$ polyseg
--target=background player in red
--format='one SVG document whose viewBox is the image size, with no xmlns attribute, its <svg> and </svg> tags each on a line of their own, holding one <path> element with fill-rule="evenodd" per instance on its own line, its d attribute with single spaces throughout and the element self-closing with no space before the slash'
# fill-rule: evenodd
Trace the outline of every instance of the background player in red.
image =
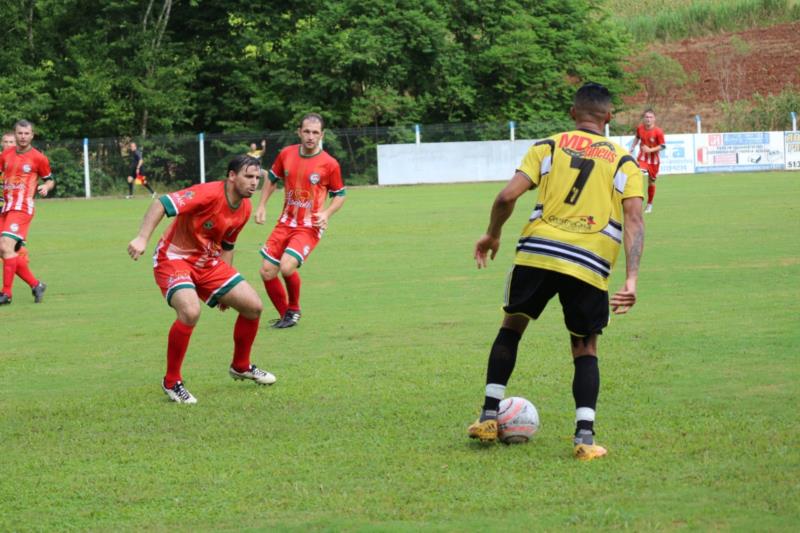
<svg viewBox="0 0 800 533">
<path fill-rule="evenodd" d="M 633 153 L 637 143 L 641 145 L 637 161 L 641 169 L 647 172 L 649 180 L 648 187 L 648 198 L 645 213 L 651 212 L 656 188 L 656 179 L 658 174 L 660 163 L 659 152 L 665 149 L 666 145 L 663 130 L 655 125 L 656 118 L 653 109 L 646 109 L 642 116 L 642 123 L 637 127 L 635 137 L 631 147 L 631 153 Z"/>
<path fill-rule="evenodd" d="M 14 131 L 10 131 L 3 134 L 2 139 L 2 150 L 11 147 L 15 147 L 16 145 Z"/>
<path fill-rule="evenodd" d="M 2 141 L 0 151 L 0 153 L 10 147 L 15 147 L 16 145 L 14 133 L 13 131 L 9 131 L 2 135 Z M 3 177 L 3 173 L 0 167 L 0 188 L 2 185 Z M 0 208 L 4 204 L 4 200 L 0 197 Z"/>
<path fill-rule="evenodd" d="M 165 215 L 176 217 L 159 241 L 154 254 L 154 277 L 168 304 L 175 309 L 177 316 L 169 332 L 167 352 L 167 370 L 161 386 L 170 400 L 180 403 L 196 403 L 196 398 L 185 389 L 181 374 L 181 366 L 194 328 L 200 317 L 200 298 L 211 307 L 219 305 L 221 310 L 231 307 L 240 312 L 233 331 L 234 345 L 233 360 L 228 372 L 236 380 L 248 379 L 265 386 L 276 382 L 275 376 L 258 368 L 250 362 L 250 352 L 257 333 L 262 304 L 256 292 L 232 266 L 233 248 L 238 235 L 250 216 L 252 207 L 249 199 L 257 189 L 261 170 L 257 160 L 246 155 L 239 155 L 229 162 L 226 180 L 196 185 L 161 197 L 151 205 L 145 216 L 138 234 L 128 245 L 128 253 L 135 260 L 143 254 L 150 236 Z"/>
<path fill-rule="evenodd" d="M 3 189 L 4 203 L 0 217 L 0 256 L 3 260 L 3 285 L 0 294 L 0 305 L 11 304 L 14 275 L 17 275 L 31 287 L 35 302 L 40 304 L 47 286 L 36 278 L 30 270 L 26 259 L 20 260 L 18 253 L 27 236 L 29 226 L 34 214 L 34 195 L 37 191 L 41 196 L 45 196 L 56 186 L 52 179 L 49 159 L 31 145 L 34 136 L 33 125 L 26 120 L 19 120 L 14 127 L 14 132 L 16 147 L 9 147 L 0 154 L 0 167 L 3 173 Z M 38 186 L 39 179 L 45 182 Z"/>
<path fill-rule="evenodd" d="M 2 142 L 0 152 L 10 147 L 16 147 L 15 136 L 13 130 L 2 134 Z M 26 266 L 29 262 L 29 257 L 26 248 L 22 246 L 19 241 L 15 247 L 18 251 L 17 262 L 24 262 Z M 0 189 L 2 188 L 3 174 L 0 168 Z M 0 199 L 0 209 L 4 203 L 4 202 L 1 196 Z M 3 264 L 2 257 L 0 257 L 0 270 Z"/>
<path fill-rule="evenodd" d="M 321 144 L 324 137 L 324 123 L 322 117 L 314 112 L 303 116 L 297 133 L 302 143 L 286 147 L 279 153 L 268 174 L 269 181 L 265 182 L 255 217 L 256 224 L 264 224 L 267 201 L 276 188 L 278 180 L 283 180 L 285 189 L 284 207 L 277 224 L 261 250 L 263 260 L 261 274 L 268 295 L 281 317 L 272 327 L 287 328 L 296 325 L 301 316 L 300 299 L 301 280 L 297 269 L 301 266 L 318 243 L 332 215 L 342 207 L 346 193 L 339 164 L 335 159 L 322 149 Z M 279 272 L 286 282 L 286 290 L 278 277 Z M 331 201 L 325 209 L 326 196 L 332 197 Z"/>
</svg>

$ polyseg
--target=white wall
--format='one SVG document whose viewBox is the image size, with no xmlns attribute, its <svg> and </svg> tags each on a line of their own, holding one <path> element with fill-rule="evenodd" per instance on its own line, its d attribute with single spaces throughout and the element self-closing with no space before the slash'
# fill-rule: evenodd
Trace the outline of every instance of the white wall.
<svg viewBox="0 0 800 533">
<path fill-rule="evenodd" d="M 378 145 L 378 183 L 382 185 L 486 181 L 505 181 L 511 178 L 528 149 L 536 141 L 532 140 L 517 140 L 515 141 L 490 141 L 433 143 L 382 145 Z"/>
</svg>

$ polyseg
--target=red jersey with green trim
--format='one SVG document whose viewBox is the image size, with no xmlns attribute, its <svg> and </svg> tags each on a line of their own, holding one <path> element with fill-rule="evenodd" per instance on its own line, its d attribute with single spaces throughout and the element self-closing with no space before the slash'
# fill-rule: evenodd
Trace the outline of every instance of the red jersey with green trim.
<svg viewBox="0 0 800 533">
<path fill-rule="evenodd" d="M 176 217 L 159 241 L 154 254 L 154 267 L 160 262 L 179 259 L 184 260 L 198 268 L 217 265 L 222 250 L 232 250 L 239 233 L 246 223 L 252 211 L 251 201 L 245 197 L 236 207 L 228 201 L 225 189 L 225 181 L 217 181 L 194 186 L 162 196 L 160 200 L 165 209 L 167 216 Z"/>
<path fill-rule="evenodd" d="M 14 210 L 25 212 L 33 216 L 34 208 L 34 196 L 39 179 L 51 178 L 51 170 L 48 158 L 36 149 L 32 148 L 21 154 L 17 152 L 15 147 L 9 147 L 0 154 L 0 171 L 3 176 L 3 195 L 5 203 L 2 209 L 3 213 Z"/>
<path fill-rule="evenodd" d="M 636 138 L 640 139 L 640 144 L 652 148 L 666 144 L 664 134 L 662 128 L 654 127 L 648 130 L 642 123 L 637 127 L 636 134 Z M 660 164 L 659 152 L 645 153 L 640 148 L 637 161 L 652 164 Z"/>
<path fill-rule="evenodd" d="M 301 145 L 297 144 L 284 148 L 278 155 L 269 172 L 269 179 L 274 183 L 279 180 L 283 180 L 285 188 L 285 196 L 284 207 L 278 222 L 293 227 L 313 227 L 312 214 L 323 210 L 326 196 L 344 196 L 345 188 L 341 175 L 340 165 L 333 157 L 323 150 L 312 156 L 303 156 L 300 151 Z"/>
</svg>

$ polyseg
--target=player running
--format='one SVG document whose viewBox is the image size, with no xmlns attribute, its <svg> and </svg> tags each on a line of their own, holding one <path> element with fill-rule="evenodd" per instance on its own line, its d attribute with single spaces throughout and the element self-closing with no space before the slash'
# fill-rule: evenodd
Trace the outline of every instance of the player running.
<svg viewBox="0 0 800 533">
<path fill-rule="evenodd" d="M 322 117 L 314 112 L 304 116 L 297 131 L 301 143 L 286 147 L 280 152 L 268 173 L 269 181 L 264 184 L 255 217 L 256 223 L 263 224 L 266 216 L 266 202 L 275 190 L 280 179 L 284 182 L 285 192 L 284 206 L 278 222 L 260 252 L 264 262 L 260 271 L 267 294 L 279 314 L 279 318 L 272 326 L 276 328 L 286 328 L 295 326 L 301 317 L 300 298 L 301 281 L 297 269 L 303 264 L 317 244 L 328 225 L 330 217 L 342 207 L 346 193 L 338 162 L 320 147 L 324 136 L 324 123 Z M 278 277 L 279 272 L 286 282 L 286 290 Z M 332 198 L 327 208 L 323 208 L 327 196 Z"/>
<path fill-rule="evenodd" d="M 7 148 L 0 154 L 0 168 L 3 174 L 3 196 L 5 202 L 0 213 L 0 256 L 3 260 L 3 282 L 0 294 L 0 306 L 12 303 L 12 288 L 15 275 L 24 280 L 31 288 L 35 303 L 41 303 L 47 286 L 33 275 L 28 265 L 27 256 L 20 259 L 19 252 L 27 237 L 29 226 L 34 215 L 34 196 L 37 191 L 43 198 L 56 186 L 52 178 L 49 159 L 31 145 L 34 136 L 33 126 L 28 120 L 19 120 L 14 127 L 15 146 Z M 44 182 L 39 186 L 39 179 Z"/>
<path fill-rule="evenodd" d="M 608 279 L 619 250 L 620 242 L 624 242 L 627 266 L 624 286 L 610 300 L 616 314 L 626 313 L 636 303 L 636 287 L 644 235 L 642 220 L 642 174 L 627 150 L 601 135 L 604 127 L 611 119 L 611 97 L 606 87 L 589 82 L 577 91 L 570 112 L 577 129 L 554 135 L 536 143 L 529 149 L 516 173 L 495 199 L 486 233 L 476 242 L 474 254 L 478 268 L 487 267 L 487 255 L 494 259 L 499 248 L 502 227 L 511 215 L 518 198 L 530 189 L 539 188 L 537 202 L 518 242 L 515 262 L 507 281 L 504 306 L 505 316 L 489 355 L 484 402 L 480 418 L 468 428 L 469 437 L 492 442 L 497 438 L 497 410 L 516 362 L 518 344 L 529 322 L 538 318 L 550 299 L 558 293 L 570 339 L 574 368 L 572 390 L 576 407 L 576 427 L 574 439 L 574 456 L 583 461 L 605 456 L 606 449 L 594 443 L 594 420 L 600 382 L 597 353 L 597 339 L 609 322 Z"/>
<path fill-rule="evenodd" d="M 10 147 L 16 147 L 15 136 L 13 130 L 2 134 L 2 139 L 0 152 L 1 152 Z M 18 252 L 17 261 L 25 264 L 23 271 L 29 263 L 29 256 L 26 248 L 22 246 L 22 242 L 18 242 L 15 248 Z M 3 174 L 0 168 L 0 189 L 2 188 Z M 0 209 L 5 204 L 1 194 L 0 197 Z M 0 257 L 0 266 L 3 262 L 2 257 Z"/>
<path fill-rule="evenodd" d="M 631 147 L 631 153 L 634 153 L 635 148 L 639 143 L 640 147 L 638 158 L 638 164 L 648 177 L 648 198 L 645 213 L 652 213 L 654 196 L 656 189 L 656 181 L 659 170 L 660 162 L 659 152 L 666 148 L 665 137 L 662 129 L 655 126 L 656 118 L 653 109 L 646 109 L 642 116 L 642 123 L 637 127 L 635 137 Z"/>
<path fill-rule="evenodd" d="M 272 385 L 276 380 L 275 376 L 258 368 L 250 362 L 250 352 L 258 330 L 262 304 L 256 292 L 232 266 L 234 244 L 252 211 L 250 198 L 257 189 L 261 169 L 256 159 L 242 154 L 229 162 L 226 180 L 196 185 L 164 196 L 153 202 L 145 215 L 138 234 L 128 245 L 128 253 L 135 260 L 143 254 L 150 236 L 165 215 L 175 218 L 157 244 L 154 256 L 154 277 L 168 304 L 175 309 L 177 317 L 169 331 L 167 351 L 167 370 L 161 386 L 171 401 L 192 404 L 197 400 L 185 387 L 181 373 L 182 363 L 194 328 L 200 317 L 200 298 L 210 307 L 219 306 L 222 311 L 231 306 L 240 313 L 233 330 L 234 350 L 229 373 L 236 380 L 248 379 L 262 385 Z"/>
</svg>

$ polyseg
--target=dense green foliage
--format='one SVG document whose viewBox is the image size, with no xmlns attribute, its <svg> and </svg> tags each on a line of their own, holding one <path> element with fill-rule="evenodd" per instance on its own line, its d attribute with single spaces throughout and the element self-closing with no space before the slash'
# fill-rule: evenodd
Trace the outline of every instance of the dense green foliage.
<svg viewBox="0 0 800 533">
<path fill-rule="evenodd" d="M 608 84 L 615 93 L 622 94 L 631 88 L 621 66 L 626 44 L 594 0 L 384 0 L 305 3 L 290 1 L 258 3 L 231 0 L 37 0 L 4 6 L 5 46 L 0 49 L 0 125 L 25 117 L 37 124 L 40 139 L 166 135 L 185 132 L 258 131 L 283 129 L 294 124 L 300 114 L 313 110 L 324 112 L 333 127 L 384 126 L 416 123 L 508 121 L 537 122 L 562 118 L 576 83 L 590 79 Z"/>
<path fill-rule="evenodd" d="M 499 324 L 503 286 L 519 232 L 535 202 L 535 193 L 523 195 L 507 225 L 498 257 L 486 270 L 475 270 L 470 248 L 486 226 L 491 202 L 501 183 L 354 189 L 302 271 L 304 319 L 292 330 L 260 329 L 253 353 L 253 362 L 277 374 L 278 383 L 269 389 L 232 381 L 227 374 L 235 313 L 204 309 L 184 363 L 184 378 L 199 404 L 185 407 L 168 403 L 157 382 L 164 371 L 166 334 L 174 317 L 154 283 L 148 259 L 133 263 L 124 252 L 150 200 L 40 201 L 30 235 L 31 268 L 50 285 L 41 305 L 17 279 L 12 305 L 0 307 L 3 347 L 0 351 L 1 531 L 551 531 L 763 531 L 786 532 L 796 529 L 800 505 L 797 400 L 800 299 L 800 244 L 795 230 L 800 181 L 796 172 L 660 176 L 655 211 L 649 216 L 636 305 L 629 315 L 615 317 L 600 339 L 601 391 L 598 405 L 597 438 L 610 449 L 608 458 L 584 465 L 570 458 L 574 410 L 569 342 L 557 298 L 525 334 L 507 393 L 529 397 L 539 409 L 543 426 L 532 444 L 480 447 L 464 434 L 482 402 L 487 355 Z M 267 305 L 262 321 L 276 317 L 258 280 L 258 249 L 270 228 L 250 223 L 237 240 L 236 264 Z M 617 289 L 625 276 L 622 257 L 610 285 Z M 276 216 L 281 198 L 273 195 L 267 212 Z"/>
</svg>

